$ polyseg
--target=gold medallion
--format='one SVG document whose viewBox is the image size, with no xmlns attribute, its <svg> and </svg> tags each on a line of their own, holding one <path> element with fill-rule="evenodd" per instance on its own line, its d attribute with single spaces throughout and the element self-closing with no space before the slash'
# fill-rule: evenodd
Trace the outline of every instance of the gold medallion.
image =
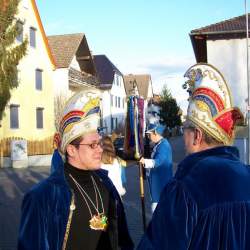
<svg viewBox="0 0 250 250">
<path fill-rule="evenodd" d="M 92 216 L 92 217 L 89 221 L 90 224 L 89 225 L 91 229 L 96 230 L 106 231 L 107 227 L 107 217 L 103 214 L 100 214 L 96 215 Z"/>
</svg>

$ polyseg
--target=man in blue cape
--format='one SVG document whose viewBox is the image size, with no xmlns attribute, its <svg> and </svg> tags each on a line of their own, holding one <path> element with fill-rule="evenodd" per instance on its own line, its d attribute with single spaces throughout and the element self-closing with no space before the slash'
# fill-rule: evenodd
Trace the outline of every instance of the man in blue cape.
<svg viewBox="0 0 250 250">
<path fill-rule="evenodd" d="M 160 198 L 160 195 L 164 187 L 173 176 L 172 165 L 172 150 L 170 145 L 167 139 L 163 137 L 163 135 L 165 128 L 163 125 L 150 123 L 146 132 L 147 136 L 149 136 L 150 141 L 155 144 L 151 155 L 151 159 L 146 159 L 142 157 L 140 160 L 146 170 L 146 173 L 150 191 L 151 201 L 152 202 L 151 206 L 152 214 L 155 209 Z"/>
<path fill-rule="evenodd" d="M 138 246 L 139 250 L 153 249 L 158 250 L 178 250 L 191 249 L 202 250 L 228 249 L 237 250 L 250 249 L 250 168 L 239 160 L 239 153 L 236 147 L 229 146 L 233 143 L 235 124 L 243 121 L 243 117 L 239 109 L 232 107 L 230 92 L 223 76 L 216 68 L 208 64 L 197 64 L 188 69 L 185 75 L 188 79 L 186 83 L 190 95 L 186 121 L 184 125 L 184 142 L 188 155 L 179 165 L 175 176 L 171 182 L 167 184 L 162 193 L 160 200 L 145 234 Z"/>
</svg>

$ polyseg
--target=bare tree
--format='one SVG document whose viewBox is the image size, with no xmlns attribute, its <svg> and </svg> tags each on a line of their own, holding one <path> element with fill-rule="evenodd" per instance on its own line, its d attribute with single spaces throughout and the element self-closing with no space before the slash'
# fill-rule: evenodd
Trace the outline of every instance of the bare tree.
<svg viewBox="0 0 250 250">
<path fill-rule="evenodd" d="M 66 103 L 68 99 L 66 95 L 60 94 L 61 95 L 57 95 L 54 99 L 54 106 L 55 122 L 54 120 L 55 124 L 56 130 L 59 131 L 59 124 L 61 120 L 62 116 L 62 113 Z"/>
</svg>

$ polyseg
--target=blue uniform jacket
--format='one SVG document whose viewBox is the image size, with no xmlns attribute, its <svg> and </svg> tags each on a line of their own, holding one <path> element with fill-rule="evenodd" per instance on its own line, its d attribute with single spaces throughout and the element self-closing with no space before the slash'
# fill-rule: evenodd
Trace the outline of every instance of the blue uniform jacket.
<svg viewBox="0 0 250 250">
<path fill-rule="evenodd" d="M 172 177 L 173 173 L 172 172 L 172 150 L 170 145 L 167 140 L 167 139 L 162 138 L 160 142 L 156 144 L 153 150 L 151 157 L 155 162 L 154 168 L 148 169 L 149 173 L 148 179 L 149 183 L 151 198 L 152 198 L 152 202 L 158 202 L 160 197 L 161 192 L 165 186 L 169 181 Z"/>
<path fill-rule="evenodd" d="M 25 196 L 22 205 L 22 213 L 19 233 L 18 246 L 18 250 L 61 250 L 62 248 L 68 220 L 69 216 L 72 194 L 64 176 L 63 163 L 57 151 L 54 152 L 52 163 L 52 174 L 46 179 L 33 187 Z M 111 242 L 116 242 L 113 249 L 133 249 L 133 244 L 128 232 L 123 206 L 120 197 L 112 183 L 104 172 L 99 170 L 94 173 L 99 176 L 111 194 L 111 198 L 114 200 L 115 212 L 114 218 L 118 220 L 110 221 L 108 222 L 112 224 L 112 234 L 114 238 Z M 118 236 L 118 240 L 114 239 Z"/>
<path fill-rule="evenodd" d="M 187 249 L 194 250 L 202 250 L 200 249 L 213 250 L 217 249 L 224 250 L 246 250 L 250 248 L 250 168 L 239 161 L 237 148 L 224 146 L 206 150 L 187 156 L 179 165 L 175 176 L 171 182 L 167 184 L 162 193 L 160 200 L 145 234 L 138 247 L 139 250 L 178 250 L 182 250 Z"/>
</svg>

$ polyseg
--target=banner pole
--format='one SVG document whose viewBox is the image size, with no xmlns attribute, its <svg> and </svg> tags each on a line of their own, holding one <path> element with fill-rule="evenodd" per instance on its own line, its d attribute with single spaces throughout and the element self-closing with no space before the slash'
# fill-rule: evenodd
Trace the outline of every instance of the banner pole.
<svg viewBox="0 0 250 250">
<path fill-rule="evenodd" d="M 145 233 L 146 229 L 146 219 L 145 210 L 144 189 L 143 170 L 143 166 L 139 161 L 139 172 L 140 190 L 141 208 L 142 214 L 143 230 Z M 138 136 L 138 105 L 136 97 L 134 97 L 134 126 L 135 144 L 135 159 L 138 160 L 139 160 L 141 156 L 140 155 L 139 145 Z"/>
</svg>

